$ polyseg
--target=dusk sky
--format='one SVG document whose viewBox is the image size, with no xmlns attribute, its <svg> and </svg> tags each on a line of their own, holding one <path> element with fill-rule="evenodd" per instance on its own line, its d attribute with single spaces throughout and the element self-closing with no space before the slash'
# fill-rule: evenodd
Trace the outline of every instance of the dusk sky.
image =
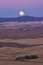
<svg viewBox="0 0 43 65">
<path fill-rule="evenodd" d="M 18 17 L 19 16 L 18 12 L 22 10 L 26 13 L 24 14 L 27 15 L 38 17 L 43 17 L 43 0 L 0 0 L 0 17 Z"/>
</svg>

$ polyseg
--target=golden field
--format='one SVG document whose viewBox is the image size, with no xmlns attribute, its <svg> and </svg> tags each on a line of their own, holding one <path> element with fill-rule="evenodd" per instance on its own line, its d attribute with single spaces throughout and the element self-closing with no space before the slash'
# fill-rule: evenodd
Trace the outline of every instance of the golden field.
<svg viewBox="0 0 43 65">
<path fill-rule="evenodd" d="M 12 39 L 0 39 L 0 43 L 3 42 L 7 43 L 6 42 L 8 43 L 9 41 L 10 43 L 14 42 L 15 44 L 15 42 L 21 44 L 34 45 L 34 44 L 37 45 L 38 43 L 38 46 L 34 46 L 21 48 L 15 47 L 1 47 L 0 50 L 0 65 L 43 65 L 43 45 L 40 44 L 43 44 L 43 38 L 38 38 L 34 39 L 20 39 L 16 40 Z M 38 56 L 38 59 L 31 60 L 25 61 L 15 61 L 15 60 L 18 56 L 31 55 L 33 54 L 34 56 L 34 54 Z"/>
<path fill-rule="evenodd" d="M 37 38 L 33 39 L 15 39 L 17 40 L 13 39 L 0 39 L 0 42 L 7 42 L 14 43 L 14 42 L 22 44 L 31 44 L 29 45 L 34 44 L 42 44 L 43 42 L 43 38 Z"/>
</svg>

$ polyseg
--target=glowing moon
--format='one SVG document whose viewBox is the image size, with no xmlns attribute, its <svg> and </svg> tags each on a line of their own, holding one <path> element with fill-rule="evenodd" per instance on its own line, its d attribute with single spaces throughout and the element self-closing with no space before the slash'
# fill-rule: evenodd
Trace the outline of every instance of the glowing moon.
<svg viewBox="0 0 43 65">
<path fill-rule="evenodd" d="M 19 14 L 21 16 L 25 15 L 24 14 L 24 11 L 20 11 Z"/>
</svg>

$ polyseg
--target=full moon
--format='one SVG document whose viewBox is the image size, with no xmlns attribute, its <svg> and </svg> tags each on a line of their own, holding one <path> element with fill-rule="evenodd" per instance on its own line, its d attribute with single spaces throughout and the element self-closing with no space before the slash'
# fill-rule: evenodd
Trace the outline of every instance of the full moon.
<svg viewBox="0 0 43 65">
<path fill-rule="evenodd" d="M 24 11 L 20 11 L 19 14 L 21 16 L 25 15 L 24 14 Z"/>
</svg>

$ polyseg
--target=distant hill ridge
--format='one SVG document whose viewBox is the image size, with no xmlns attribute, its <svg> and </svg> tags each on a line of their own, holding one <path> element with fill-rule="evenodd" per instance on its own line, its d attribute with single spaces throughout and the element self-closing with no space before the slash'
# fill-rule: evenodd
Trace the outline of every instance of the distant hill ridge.
<svg viewBox="0 0 43 65">
<path fill-rule="evenodd" d="M 8 18 L 0 18 L 0 22 L 14 22 L 12 21 L 17 22 L 15 21 L 22 22 L 33 21 L 43 21 L 43 17 L 39 17 L 27 16 L 20 16 L 20 17 Z"/>
</svg>

